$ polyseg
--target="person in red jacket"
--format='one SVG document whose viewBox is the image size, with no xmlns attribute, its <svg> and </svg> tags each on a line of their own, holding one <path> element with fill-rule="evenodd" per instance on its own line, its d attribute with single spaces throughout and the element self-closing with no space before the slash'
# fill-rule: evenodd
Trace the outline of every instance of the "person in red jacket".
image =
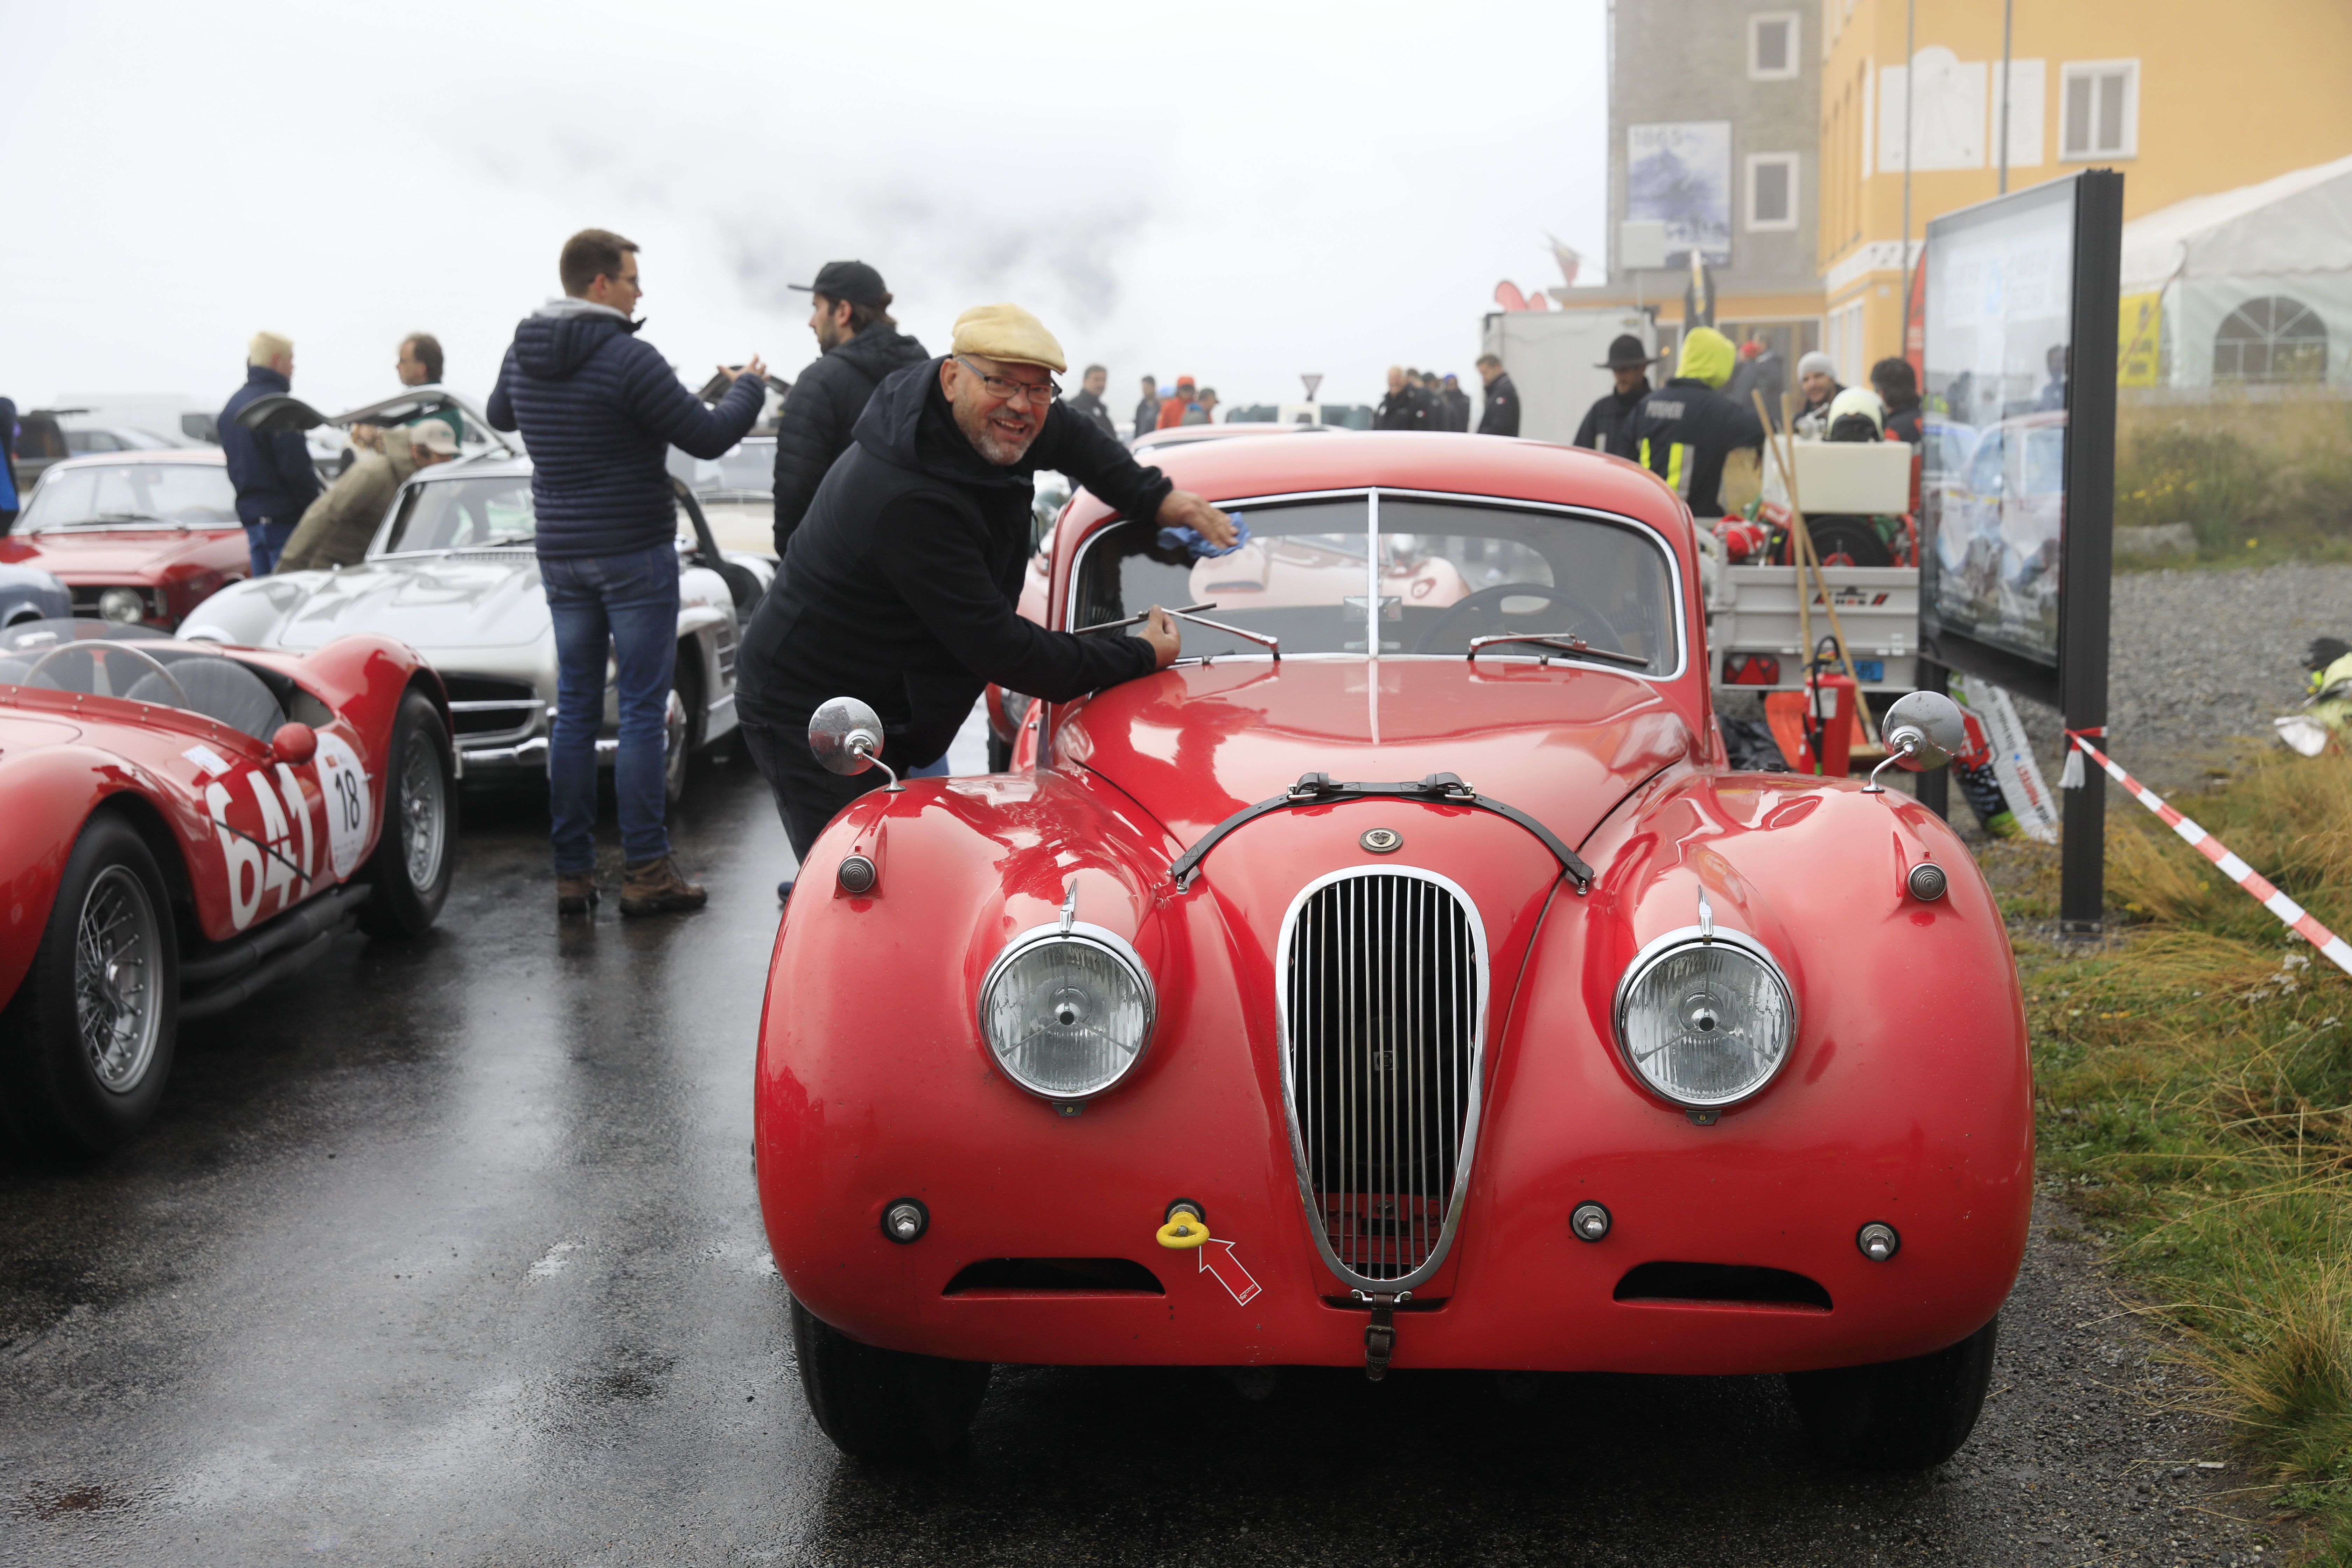
<svg viewBox="0 0 2352 1568">
<path fill-rule="evenodd" d="M 1195 383 L 1190 375 L 1179 376 L 1174 395 L 1162 404 L 1156 426 L 1161 430 L 1182 425 L 1186 415 L 1197 406 Z"/>
</svg>

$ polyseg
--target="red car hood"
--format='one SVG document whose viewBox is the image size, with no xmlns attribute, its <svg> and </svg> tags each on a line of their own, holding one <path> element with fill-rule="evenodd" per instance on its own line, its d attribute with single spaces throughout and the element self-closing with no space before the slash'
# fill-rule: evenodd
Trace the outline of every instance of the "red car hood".
<svg viewBox="0 0 2352 1568">
<path fill-rule="evenodd" d="M 64 531 L 46 531 L 35 535 L 0 538 L 0 561 L 39 567 L 67 581 L 135 581 L 183 559 L 202 556 L 226 538 L 236 538 L 242 552 L 242 531 L 232 530 L 189 530 L 151 528 Z"/>
<path fill-rule="evenodd" d="M 1604 670 L 1496 663 L 1471 668 L 1460 659 L 1335 661 L 1294 659 L 1274 667 L 1251 662 L 1188 667 L 1114 687 L 1076 705 L 1056 732 L 1060 760 L 1085 764 L 1132 797 L 1186 844 L 1243 806 L 1276 796 L 1310 770 L 1343 782 L 1416 780 L 1431 773 L 1454 773 L 1482 793 L 1534 816 L 1570 846 L 1580 844 L 1632 789 L 1666 766 L 1699 752 L 1692 729 L 1657 688 Z"/>
</svg>

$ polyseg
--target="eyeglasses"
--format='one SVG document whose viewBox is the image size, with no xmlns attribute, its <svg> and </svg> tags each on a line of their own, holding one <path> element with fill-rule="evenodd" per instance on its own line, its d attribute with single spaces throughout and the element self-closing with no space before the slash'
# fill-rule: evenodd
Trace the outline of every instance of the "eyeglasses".
<svg viewBox="0 0 2352 1568">
<path fill-rule="evenodd" d="M 1049 405 L 1062 396 L 1062 388 L 1050 379 L 1041 384 L 1031 384 L 988 374 L 963 355 L 955 354 L 956 361 L 979 378 L 987 393 L 992 397 L 1008 402 L 1021 397 L 1040 405 Z"/>
</svg>

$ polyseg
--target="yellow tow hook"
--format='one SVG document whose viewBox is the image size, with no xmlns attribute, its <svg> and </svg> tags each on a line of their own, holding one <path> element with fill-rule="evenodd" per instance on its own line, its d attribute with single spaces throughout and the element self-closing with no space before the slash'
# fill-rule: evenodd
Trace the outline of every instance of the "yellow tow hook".
<svg viewBox="0 0 2352 1568">
<path fill-rule="evenodd" d="M 1177 1250 L 1187 1250 L 1201 1247 L 1213 1238 L 1198 1209 L 1189 1203 L 1181 1201 L 1170 1206 L 1166 1221 L 1156 1232 L 1156 1239 L 1162 1247 Z"/>
</svg>

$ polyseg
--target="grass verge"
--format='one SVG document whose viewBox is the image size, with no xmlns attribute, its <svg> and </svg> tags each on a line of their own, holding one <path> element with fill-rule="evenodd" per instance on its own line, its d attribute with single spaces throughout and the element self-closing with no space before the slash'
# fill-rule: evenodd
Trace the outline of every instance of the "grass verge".
<svg viewBox="0 0 2352 1568">
<path fill-rule="evenodd" d="M 2017 946 L 2034 1045 L 2042 1177 L 2108 1233 L 2112 1261 L 2138 1285 L 2204 1371 L 2257 1465 L 2282 1487 L 2281 1500 L 2315 1517 L 2324 1562 L 2352 1566 L 2352 982 L 2153 818 L 2120 803 L 2110 812 L 2106 891 L 2118 935 L 2088 954 L 2032 935 L 2056 913 L 2056 851 L 2009 842 L 1986 852 Z M 2252 760 L 2219 788 L 2180 803 L 2193 816 L 2336 932 L 2352 931 L 2352 758 L 2306 760 L 2278 753 Z"/>
<path fill-rule="evenodd" d="M 2115 522 L 2119 528 L 2188 524 L 2197 540 L 2197 563 L 2240 565 L 2284 559 L 2352 560 L 2352 401 L 2319 397 L 2256 401 L 2223 397 L 2199 405 L 2125 404 L 2118 408 Z M 2123 565 L 2182 565 L 2178 556 L 2141 561 L 2117 558 Z"/>
</svg>

